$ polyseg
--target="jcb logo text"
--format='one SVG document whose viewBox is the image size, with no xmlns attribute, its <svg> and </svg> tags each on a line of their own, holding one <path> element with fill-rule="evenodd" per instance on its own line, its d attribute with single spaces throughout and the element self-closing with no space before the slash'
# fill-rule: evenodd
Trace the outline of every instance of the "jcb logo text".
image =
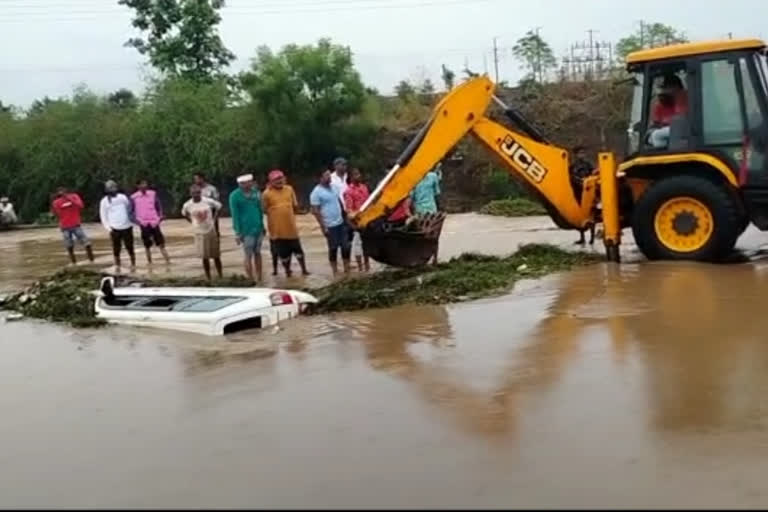
<svg viewBox="0 0 768 512">
<path fill-rule="evenodd" d="M 542 165 L 510 136 L 507 136 L 501 144 L 500 147 L 503 153 L 510 157 L 514 164 L 515 164 L 526 173 L 528 177 L 536 183 L 540 183 L 545 177 L 548 172 L 546 168 Z"/>
</svg>

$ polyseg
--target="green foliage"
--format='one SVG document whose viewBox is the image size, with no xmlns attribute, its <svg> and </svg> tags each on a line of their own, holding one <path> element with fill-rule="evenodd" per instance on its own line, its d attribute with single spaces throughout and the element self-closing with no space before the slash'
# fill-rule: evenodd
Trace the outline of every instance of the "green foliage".
<svg viewBox="0 0 768 512">
<path fill-rule="evenodd" d="M 489 191 L 488 195 L 492 198 L 496 200 L 519 196 L 522 192 L 520 186 L 510 178 L 509 172 L 500 168 L 492 168 L 485 181 L 485 186 Z"/>
<path fill-rule="evenodd" d="M 444 85 L 446 91 L 450 91 L 454 87 L 455 83 L 455 72 L 450 69 L 443 64 L 442 69 L 441 77 L 443 81 Z"/>
<path fill-rule="evenodd" d="M 57 225 L 57 220 L 55 216 L 50 212 L 41 212 L 37 217 L 33 223 L 39 226 L 53 226 Z"/>
<path fill-rule="evenodd" d="M 520 197 L 507 199 L 493 200 L 480 209 L 480 213 L 488 215 L 514 217 L 546 215 L 546 211 L 542 205 L 527 198 Z"/>
<path fill-rule="evenodd" d="M 380 272 L 364 278 L 341 281 L 311 292 L 320 300 L 314 312 L 323 313 L 389 307 L 405 304 L 442 304 L 463 301 L 491 295 L 508 290 L 517 279 L 538 277 L 553 272 L 564 270 L 576 265 L 591 263 L 597 260 L 597 256 L 580 253 L 572 253 L 547 245 L 532 244 L 523 246 L 515 253 L 504 258 L 474 254 L 466 254 L 436 266 Z"/>
<path fill-rule="evenodd" d="M 619 40 L 616 46 L 616 50 L 617 56 L 623 60 L 631 53 L 642 49 L 659 47 L 671 44 L 688 42 L 687 38 L 683 32 L 679 31 L 673 27 L 660 23 L 653 23 L 641 22 L 637 32 Z"/>
<path fill-rule="evenodd" d="M 245 91 L 252 100 L 243 110 L 247 129 L 261 141 L 256 164 L 260 166 L 282 166 L 294 172 L 305 172 L 313 176 L 336 155 L 357 153 L 373 136 L 373 125 L 362 115 L 367 97 L 366 90 L 353 64 L 352 55 L 348 48 L 332 44 L 328 39 L 322 39 L 315 45 L 288 45 L 276 54 L 266 47 L 259 48 L 250 70 L 240 76 L 240 80 Z"/>
<path fill-rule="evenodd" d="M 126 46 L 135 47 L 142 55 L 148 55 L 152 65 L 163 73 L 196 81 L 206 81 L 220 76 L 223 69 L 235 59 L 234 54 L 225 47 L 218 33 L 217 27 L 221 20 L 220 10 L 224 5 L 224 0 L 117 0 L 119 4 L 134 10 L 133 26 L 146 34 L 145 38 L 132 38 L 126 42 Z"/>
<path fill-rule="evenodd" d="M 405 80 L 401 80 L 395 87 L 395 92 L 398 98 L 402 100 L 406 100 L 416 96 L 416 89 L 409 81 Z"/>
<path fill-rule="evenodd" d="M 549 44 L 540 37 L 537 32 L 529 31 L 518 40 L 512 49 L 513 54 L 521 63 L 523 68 L 529 70 L 528 78 L 543 84 L 547 72 L 555 67 L 557 63 L 555 56 Z"/>
<path fill-rule="evenodd" d="M 135 109 L 138 105 L 138 100 L 132 91 L 122 88 L 107 96 L 107 102 L 115 108 L 124 109 Z"/>
</svg>

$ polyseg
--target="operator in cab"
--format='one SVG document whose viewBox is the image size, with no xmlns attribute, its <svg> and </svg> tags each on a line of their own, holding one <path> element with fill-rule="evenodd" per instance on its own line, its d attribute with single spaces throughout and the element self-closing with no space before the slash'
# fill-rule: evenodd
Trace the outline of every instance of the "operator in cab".
<svg viewBox="0 0 768 512">
<path fill-rule="evenodd" d="M 665 148 L 669 145 L 670 129 L 670 125 L 673 119 L 678 116 L 686 116 L 688 112 L 688 96 L 684 86 L 680 78 L 674 74 L 668 74 L 664 76 L 657 99 L 651 113 L 651 123 L 649 131 L 649 142 L 655 148 Z"/>
</svg>

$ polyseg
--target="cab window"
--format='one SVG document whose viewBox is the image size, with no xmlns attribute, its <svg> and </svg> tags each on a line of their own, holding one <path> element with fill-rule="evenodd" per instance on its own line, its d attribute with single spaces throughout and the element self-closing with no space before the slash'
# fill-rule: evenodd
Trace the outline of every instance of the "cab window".
<svg viewBox="0 0 768 512">
<path fill-rule="evenodd" d="M 633 154 L 639 151 L 640 147 L 640 140 L 642 124 L 644 84 L 644 75 L 641 73 L 635 73 L 632 78 L 633 80 L 633 91 L 630 118 L 628 129 L 628 154 Z"/>
<path fill-rule="evenodd" d="M 704 144 L 709 146 L 741 144 L 743 135 L 743 131 L 739 100 L 739 95 L 736 83 L 735 64 L 725 59 L 709 61 L 702 63 L 702 131 Z"/>
<path fill-rule="evenodd" d="M 690 132 L 689 113 L 688 78 L 685 66 L 681 64 L 673 65 L 667 64 L 651 70 L 652 80 L 648 108 L 648 122 L 646 131 L 645 144 L 648 149 L 656 151 L 674 151 L 688 149 Z"/>
</svg>

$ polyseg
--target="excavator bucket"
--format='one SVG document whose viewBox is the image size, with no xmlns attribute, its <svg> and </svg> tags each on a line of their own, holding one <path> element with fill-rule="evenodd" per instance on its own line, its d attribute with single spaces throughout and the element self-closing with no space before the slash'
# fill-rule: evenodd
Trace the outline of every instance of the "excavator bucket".
<svg viewBox="0 0 768 512">
<path fill-rule="evenodd" d="M 364 251 L 374 260 L 384 264 L 399 267 L 414 267 L 427 264 L 437 251 L 439 238 L 446 215 L 442 211 L 435 214 L 413 217 L 406 223 L 393 223 L 387 222 L 373 223 L 361 233 Z"/>
</svg>

